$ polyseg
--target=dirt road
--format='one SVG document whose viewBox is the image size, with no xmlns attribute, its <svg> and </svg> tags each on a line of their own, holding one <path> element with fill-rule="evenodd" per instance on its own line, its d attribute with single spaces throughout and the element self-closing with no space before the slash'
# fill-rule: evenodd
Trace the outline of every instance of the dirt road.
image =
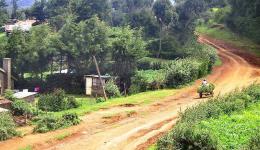
<svg viewBox="0 0 260 150">
<path fill-rule="evenodd" d="M 181 89 L 173 96 L 168 97 L 162 101 L 154 103 L 148 106 L 122 106 L 96 112 L 90 114 L 85 116 L 81 125 L 67 129 L 43 134 L 28 135 L 23 138 L 16 138 L 0 143 L 0 149 L 15 149 L 29 145 L 33 145 L 33 149 L 62 150 L 123 150 L 144 149 L 157 140 L 162 135 L 173 127 L 177 120 L 178 112 L 182 110 L 206 99 L 199 99 L 195 88 L 202 82 L 198 80 L 193 86 Z M 231 91 L 237 88 L 241 88 L 250 84 L 260 79 L 260 67 L 258 66 L 260 63 L 259 59 L 252 57 L 241 51 L 222 42 L 208 38 L 200 37 L 199 42 L 212 45 L 218 49 L 218 53 L 224 65 L 214 68 L 213 73 L 207 77 L 208 80 L 216 85 L 216 95 L 220 94 L 221 95 Z M 71 136 L 61 141 L 55 141 L 47 140 L 65 132 L 73 133 Z"/>
</svg>

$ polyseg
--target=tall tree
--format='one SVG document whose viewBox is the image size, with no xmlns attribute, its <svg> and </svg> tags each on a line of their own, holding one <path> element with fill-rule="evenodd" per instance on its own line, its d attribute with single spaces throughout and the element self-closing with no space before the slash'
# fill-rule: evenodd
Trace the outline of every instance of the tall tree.
<svg viewBox="0 0 260 150">
<path fill-rule="evenodd" d="M 8 38 L 7 44 L 5 48 L 6 52 L 5 53 L 5 57 L 7 57 L 12 58 L 13 62 L 11 63 L 13 64 L 12 66 L 15 74 L 23 76 L 23 73 L 29 71 L 29 68 L 27 67 L 28 59 L 24 56 L 29 53 L 31 52 L 28 52 L 28 45 L 29 37 L 28 33 L 23 32 L 19 30 L 14 30 L 10 36 Z"/>
<path fill-rule="evenodd" d="M 35 17 L 36 19 L 40 21 L 44 21 L 46 19 L 47 15 L 45 10 L 46 8 L 47 3 L 46 0 L 36 0 L 32 7 L 31 8 L 31 15 Z"/>
<path fill-rule="evenodd" d="M 66 23 L 60 31 L 60 40 L 63 44 L 62 51 L 66 56 L 68 58 L 69 68 L 76 71 L 81 74 L 87 72 L 93 55 L 95 55 L 97 58 L 99 62 L 103 60 L 106 56 L 106 55 L 108 48 L 108 26 L 103 22 L 96 16 L 92 17 L 92 18 L 85 21 L 81 21 L 80 23 L 76 23 L 73 21 L 67 21 Z"/>
<path fill-rule="evenodd" d="M 17 16 L 18 4 L 17 5 L 18 0 L 12 0 L 12 11 L 11 18 L 13 19 L 17 19 Z"/>
<path fill-rule="evenodd" d="M 159 42 L 159 50 L 157 56 L 159 59 L 162 49 L 162 42 L 163 30 L 164 26 L 166 26 L 166 30 L 171 22 L 172 24 L 173 19 L 177 20 L 176 19 L 177 17 L 177 13 L 176 13 L 174 8 L 170 0 L 157 0 L 154 5 L 153 8 L 154 13 L 157 20 L 160 25 Z"/>
<path fill-rule="evenodd" d="M 131 78 L 136 70 L 137 68 L 137 61 L 141 58 L 142 58 L 147 54 L 146 52 L 145 43 L 142 38 L 142 35 L 140 30 L 136 31 L 129 28 L 131 27 L 123 27 L 121 28 L 115 30 L 117 31 L 114 31 L 115 36 L 114 34 L 115 39 L 112 43 L 112 57 L 114 61 L 114 65 L 113 70 L 114 74 L 118 76 L 120 78 L 121 84 L 125 84 L 129 87 L 130 86 Z"/>
<path fill-rule="evenodd" d="M 5 0 L 0 0 L 0 26 L 5 25 L 3 24 L 7 21 L 8 17 L 7 11 L 6 7 L 7 7 Z"/>
<path fill-rule="evenodd" d="M 71 6 L 72 9 L 78 17 L 77 20 L 80 21 L 92 18 L 95 15 L 97 15 L 101 20 L 106 21 L 110 21 L 110 18 L 111 8 L 108 0 L 79 0 L 75 1 L 72 1 Z"/>
</svg>

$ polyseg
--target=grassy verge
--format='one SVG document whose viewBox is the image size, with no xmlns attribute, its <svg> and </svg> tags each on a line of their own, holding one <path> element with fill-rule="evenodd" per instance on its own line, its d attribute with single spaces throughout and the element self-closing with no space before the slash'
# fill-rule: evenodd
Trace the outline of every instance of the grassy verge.
<svg viewBox="0 0 260 150">
<path fill-rule="evenodd" d="M 111 99 L 103 103 L 96 103 L 95 99 L 90 98 L 82 97 L 77 96 L 76 98 L 80 103 L 81 106 L 78 108 L 68 110 L 55 113 L 53 114 L 60 115 L 61 115 L 65 113 L 75 113 L 79 115 L 83 115 L 87 113 L 99 110 L 103 108 L 107 108 L 120 105 L 129 104 L 140 105 L 144 105 L 149 104 L 156 101 L 161 100 L 166 97 L 173 95 L 177 90 L 175 89 L 164 89 L 166 90 L 152 91 L 146 92 L 126 97 L 123 97 Z"/>
<path fill-rule="evenodd" d="M 258 141 L 260 141 L 260 133 L 259 135 L 260 127 L 260 86 L 258 83 L 247 88 L 240 92 L 236 91 L 222 97 L 217 97 L 207 101 L 201 103 L 196 106 L 189 108 L 184 112 L 180 114 L 180 118 L 175 126 L 172 131 L 167 134 L 157 142 L 157 149 L 209 149 L 213 150 L 232 149 L 250 149 L 250 147 L 256 147 L 256 149 L 260 149 L 260 145 Z"/>
<path fill-rule="evenodd" d="M 250 141 L 251 138 L 259 128 L 260 126 L 260 102 L 259 104 L 252 106 L 246 110 L 241 112 L 237 112 L 229 116 L 227 115 L 220 116 L 218 119 L 211 119 L 204 121 L 203 121 L 199 124 L 198 124 L 196 128 L 205 130 L 210 131 L 210 134 L 214 137 L 215 137 L 219 145 L 221 145 L 223 149 L 239 149 L 246 146 Z"/>
<path fill-rule="evenodd" d="M 250 39 L 240 36 L 239 35 L 234 33 L 227 28 L 219 29 L 221 28 L 211 28 L 205 25 L 201 25 L 196 28 L 196 31 L 201 34 L 202 34 L 218 39 L 223 40 L 226 42 L 241 48 L 242 49 L 247 50 L 252 53 L 258 56 L 260 56 L 260 45 L 257 44 L 251 41 Z"/>
<path fill-rule="evenodd" d="M 215 66 L 221 66 L 222 64 L 222 62 L 220 58 L 218 56 L 217 59 L 214 65 Z"/>
<path fill-rule="evenodd" d="M 157 145 L 155 144 L 153 145 L 152 145 L 146 150 L 156 150 L 157 149 Z"/>
</svg>

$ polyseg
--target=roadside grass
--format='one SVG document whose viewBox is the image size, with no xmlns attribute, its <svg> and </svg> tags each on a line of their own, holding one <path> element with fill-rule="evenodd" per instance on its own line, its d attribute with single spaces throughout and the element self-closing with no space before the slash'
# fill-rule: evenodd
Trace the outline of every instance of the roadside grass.
<svg viewBox="0 0 260 150">
<path fill-rule="evenodd" d="M 151 145 L 147 150 L 156 150 L 157 149 L 157 145 L 155 144 Z"/>
<path fill-rule="evenodd" d="M 56 136 L 55 139 L 56 140 L 60 141 L 66 138 L 67 137 L 68 137 L 72 134 L 69 132 L 65 132 L 61 134 Z"/>
<path fill-rule="evenodd" d="M 201 25 L 196 28 L 196 32 L 197 32 L 200 34 L 206 35 L 214 38 L 222 40 L 235 46 L 239 47 L 244 50 L 247 50 L 252 53 L 258 56 L 260 56 L 260 45 L 259 45 L 255 43 L 249 39 L 245 37 L 243 37 L 237 34 L 232 32 L 232 31 L 227 28 L 219 29 L 221 28 L 211 28 L 205 25 Z"/>
<path fill-rule="evenodd" d="M 216 119 L 210 119 L 203 121 L 202 122 L 198 124 L 196 128 L 205 130 L 209 131 L 212 136 L 216 138 L 219 144 L 223 146 L 222 148 L 225 149 L 239 149 L 245 147 L 249 142 L 253 134 L 254 135 L 260 128 L 260 103 L 259 103 L 249 107 L 249 108 L 241 112 L 236 112 L 229 116 L 230 115 L 223 115 Z"/>
<path fill-rule="evenodd" d="M 218 56 L 217 59 L 214 65 L 215 66 L 221 66 L 222 65 L 222 61 Z"/>
<path fill-rule="evenodd" d="M 164 98 L 175 94 L 177 90 L 175 89 L 166 89 L 162 90 L 156 91 L 151 91 L 137 94 L 126 97 L 114 98 L 107 101 L 103 103 L 96 103 L 95 99 L 82 96 L 75 96 L 79 103 L 80 103 L 80 107 L 72 109 L 53 113 L 56 115 L 61 115 L 65 113 L 75 113 L 79 115 L 84 115 L 91 112 L 100 110 L 101 109 L 105 109 L 111 107 L 123 105 L 127 104 L 140 105 L 146 105 L 156 101 L 161 100 Z"/>
<path fill-rule="evenodd" d="M 23 148 L 19 148 L 18 150 L 32 150 L 33 149 L 31 145 L 29 145 Z"/>
</svg>

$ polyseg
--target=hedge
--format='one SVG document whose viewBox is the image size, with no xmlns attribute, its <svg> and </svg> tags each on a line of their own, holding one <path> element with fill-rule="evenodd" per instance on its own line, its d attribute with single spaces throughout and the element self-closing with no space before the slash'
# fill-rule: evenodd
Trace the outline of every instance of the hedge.
<svg viewBox="0 0 260 150">
<path fill-rule="evenodd" d="M 166 79 L 166 71 L 164 70 L 146 70 L 144 71 L 137 71 L 134 77 L 133 76 L 131 80 L 132 82 L 132 86 L 131 84 L 130 92 L 133 93 L 144 92 L 148 90 L 156 90 L 165 87 Z"/>
</svg>

